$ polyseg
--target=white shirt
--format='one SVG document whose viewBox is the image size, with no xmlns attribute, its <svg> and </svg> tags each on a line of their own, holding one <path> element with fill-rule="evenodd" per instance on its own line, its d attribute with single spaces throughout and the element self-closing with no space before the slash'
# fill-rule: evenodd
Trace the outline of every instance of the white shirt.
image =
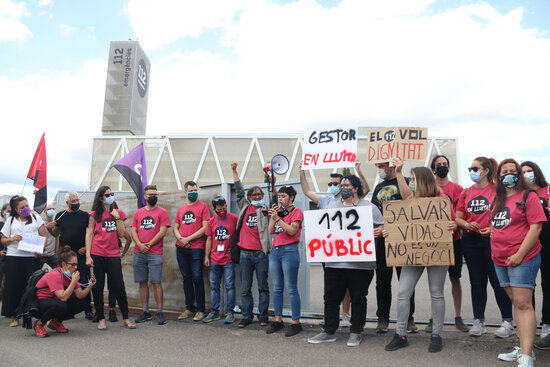
<svg viewBox="0 0 550 367">
<path fill-rule="evenodd" d="M 31 213 L 32 223 L 30 224 L 26 224 L 26 220 L 23 222 L 16 218 L 13 219 L 13 223 L 11 217 L 6 221 L 1 231 L 2 235 L 8 238 L 12 237 L 17 234 L 21 235 L 26 233 L 28 234 L 39 235 L 38 230 L 44 223 L 43 219 L 38 215 Z M 33 257 L 34 253 L 31 252 L 18 250 L 19 240 L 7 245 L 7 252 L 6 256 Z"/>
</svg>

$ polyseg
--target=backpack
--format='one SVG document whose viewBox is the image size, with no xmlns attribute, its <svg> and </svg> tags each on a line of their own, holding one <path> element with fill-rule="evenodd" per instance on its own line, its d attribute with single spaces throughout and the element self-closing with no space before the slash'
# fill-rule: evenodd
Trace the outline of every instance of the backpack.
<svg viewBox="0 0 550 367">
<path fill-rule="evenodd" d="M 36 293 L 38 289 L 44 289 L 48 288 L 47 286 L 38 288 L 36 286 L 37 282 L 49 271 L 41 269 L 38 269 L 30 276 L 18 306 L 16 310 L 16 314 L 18 318 L 22 319 L 22 327 L 28 329 L 32 329 L 32 317 L 39 318 L 39 305 L 37 295 Z"/>
</svg>

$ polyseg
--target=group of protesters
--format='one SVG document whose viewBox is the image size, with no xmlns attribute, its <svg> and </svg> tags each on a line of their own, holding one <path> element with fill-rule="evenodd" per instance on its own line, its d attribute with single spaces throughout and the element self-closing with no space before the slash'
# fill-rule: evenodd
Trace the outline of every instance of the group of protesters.
<svg viewBox="0 0 550 367">
<path fill-rule="evenodd" d="M 126 214 L 118 208 L 109 187 L 103 186 L 96 191 L 91 214 L 81 210 L 78 193 L 70 192 L 65 196 L 67 208 L 57 214 L 50 204 L 44 212 L 44 219 L 31 211 L 25 197 L 15 195 L 2 210 L 2 266 L 5 276 L 1 315 L 12 318 L 11 326 L 18 326 L 17 308 L 28 278 L 45 263 L 54 269 L 43 276 L 36 285 L 41 317 L 33 324 L 37 336 L 49 336 L 46 327 L 57 332 L 68 332 L 62 322 L 83 311 L 88 319 L 97 322 L 99 331 L 107 329 L 103 295 L 106 275 L 109 292 L 109 321 L 116 321 L 115 302 L 119 307 L 125 326 L 131 330 L 139 323 L 154 319 L 149 307 L 149 282 L 152 286 L 157 308 L 156 317 L 158 324 L 164 324 L 162 278 L 163 240 L 171 226 L 175 240 L 177 261 L 183 280 L 185 309 L 178 318 L 208 323 L 222 319 L 227 325 L 235 322 L 235 263 L 240 271 L 242 317 L 237 326 L 244 329 L 254 321 L 252 286 L 255 271 L 258 290 L 258 320 L 269 335 L 283 329 L 283 293 L 286 286 L 291 306 L 291 323 L 287 325 L 285 335 L 292 336 L 302 331 L 300 296 L 298 292 L 299 247 L 304 215 L 294 204 L 297 193 L 291 185 L 274 188 L 269 201 L 264 202 L 264 193 L 259 186 L 251 186 L 246 193 L 237 173 L 237 163 L 231 163 L 240 215 L 228 212 L 228 200 L 222 196 L 212 197 L 211 206 L 199 199 L 198 185 L 190 180 L 183 185 L 187 202 L 178 209 L 173 226 L 167 211 L 158 205 L 159 194 L 155 185 L 144 188 L 145 205 L 134 213 L 129 234 L 125 224 Z M 515 333 L 515 322 L 520 345 L 511 352 L 498 355 L 501 360 L 518 362 L 520 366 L 533 366 L 533 347 L 550 350 L 550 229 L 547 223 L 550 194 L 549 186 L 539 166 L 529 161 L 519 164 L 511 158 L 500 162 L 484 157 L 474 159 L 469 169 L 473 185 L 466 189 L 449 180 L 449 159 L 437 154 L 429 167 L 414 167 L 407 178 L 403 172 L 403 161 L 396 159 L 376 165 L 381 182 L 374 188 L 371 201 L 365 198 L 370 189 L 361 172 L 359 162 L 354 166 L 359 176 L 331 174 L 328 186 L 331 195 L 319 195 L 311 190 L 300 166 L 300 180 L 303 193 L 321 209 L 366 206 L 372 207 L 377 262 L 328 262 L 324 264 L 324 322 L 322 332 L 308 339 L 311 344 L 333 342 L 340 322 L 351 330 L 347 346 L 359 346 L 366 319 L 366 298 L 371 281 L 376 276 L 377 319 L 376 333 L 388 332 L 392 296 L 391 283 L 394 268 L 386 265 L 383 203 L 392 200 L 413 200 L 429 197 L 442 197 L 452 203 L 452 219 L 444 226 L 453 236 L 454 265 L 396 267 L 399 284 L 397 292 L 397 324 L 395 334 L 384 349 L 392 351 L 408 346 L 407 333 L 416 333 L 414 288 L 426 268 L 431 302 L 431 318 L 424 331 L 431 333 L 429 352 L 440 352 L 443 346 L 442 333 L 445 314 L 444 284 L 449 273 L 455 314 L 455 328 L 477 338 L 486 333 L 485 314 L 488 280 L 493 289 L 502 320 L 501 326 L 494 331 L 496 337 L 507 338 Z M 134 241 L 133 259 L 134 281 L 138 283 L 143 311 L 134 321 L 130 321 L 121 261 Z M 473 313 L 472 326 L 468 327 L 461 316 L 462 292 L 461 281 L 463 258 L 469 273 Z M 535 342 L 537 321 L 534 310 L 535 281 L 539 268 L 542 277 L 543 301 L 541 338 Z M 46 238 L 43 253 L 32 253 L 17 249 L 23 234 L 35 234 Z M 211 308 L 206 315 L 203 267 L 210 267 Z M 273 283 L 274 321 L 269 322 L 269 275 Z M 225 311 L 220 312 L 222 278 L 226 293 Z M 90 292 L 93 296 L 95 313 L 92 308 Z"/>
</svg>

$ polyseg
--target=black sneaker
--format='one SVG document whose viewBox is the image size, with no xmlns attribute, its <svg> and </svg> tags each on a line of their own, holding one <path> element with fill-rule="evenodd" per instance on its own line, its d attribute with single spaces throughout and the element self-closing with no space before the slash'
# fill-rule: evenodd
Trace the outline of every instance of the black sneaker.
<svg viewBox="0 0 550 367">
<path fill-rule="evenodd" d="M 117 317 L 116 312 L 115 310 L 110 310 L 109 312 L 109 316 L 108 318 L 110 322 L 116 322 L 118 321 Z"/>
<path fill-rule="evenodd" d="M 429 346 L 429 352 L 440 352 L 442 348 L 442 339 L 439 335 L 435 335 L 435 334 L 431 336 L 431 340 Z"/>
<path fill-rule="evenodd" d="M 158 325 L 162 325 L 166 324 L 166 320 L 164 316 L 163 312 L 157 312 L 156 318 L 157 316 Z"/>
<path fill-rule="evenodd" d="M 252 323 L 252 320 L 248 319 L 244 319 L 244 318 L 239 322 L 238 327 L 240 328 L 244 328 Z"/>
<path fill-rule="evenodd" d="M 266 334 L 271 334 L 280 330 L 284 328 L 284 324 L 285 323 L 281 322 L 274 321 L 273 323 L 272 321 L 266 332 Z"/>
<path fill-rule="evenodd" d="M 385 346 L 385 350 L 388 351 L 394 351 L 404 347 L 407 347 L 409 344 L 406 336 L 400 336 L 397 334 L 395 334 L 391 342 Z"/>
<path fill-rule="evenodd" d="M 268 326 L 269 324 L 269 319 L 267 318 L 262 318 L 260 319 L 259 320 L 260 326 Z"/>
<path fill-rule="evenodd" d="M 99 318 L 97 314 L 98 313 L 94 314 L 93 319 L 92 317 L 92 321 L 93 323 L 97 323 L 99 322 Z"/>
<path fill-rule="evenodd" d="M 93 320 L 94 318 L 94 314 L 91 310 L 87 310 L 85 313 L 85 318 L 88 320 Z"/>
<path fill-rule="evenodd" d="M 301 323 L 297 323 L 299 324 L 291 324 L 288 326 L 286 331 L 285 334 L 286 337 L 290 337 L 295 335 L 299 333 L 303 330 Z"/>
<path fill-rule="evenodd" d="M 152 316 L 151 316 L 150 312 L 147 312 L 143 311 L 141 315 L 137 318 L 135 320 L 136 323 L 141 323 L 152 320 Z"/>
<path fill-rule="evenodd" d="M 469 331 L 469 327 L 465 325 L 462 318 L 460 317 L 455 317 L 455 327 L 459 330 L 463 332 L 467 332 Z"/>
</svg>

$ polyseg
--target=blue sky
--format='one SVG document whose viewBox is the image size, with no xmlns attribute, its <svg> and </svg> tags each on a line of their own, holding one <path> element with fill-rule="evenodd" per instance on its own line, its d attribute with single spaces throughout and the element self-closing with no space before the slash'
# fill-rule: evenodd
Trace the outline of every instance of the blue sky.
<svg viewBox="0 0 550 367">
<path fill-rule="evenodd" d="M 547 138 L 541 133 L 550 131 L 550 70 L 550 1 L 482 0 L 307 0 L 275 1 L 261 0 L 145 1 L 0 0 L 0 95 L 2 119 L 19 128 L 8 132 L 5 150 L 21 149 L 17 130 L 25 126 L 26 150 L 0 168 L 0 194 L 19 188 L 41 133 L 46 130 L 52 192 L 56 188 L 81 189 L 86 186 L 90 137 L 100 134 L 109 41 L 138 38 L 152 63 L 148 121 L 148 134 L 193 133 L 267 133 L 274 130 L 300 133 L 314 125 L 351 124 L 363 126 L 426 125 L 434 135 L 459 137 L 462 171 L 476 155 L 537 160 L 550 177 Z M 71 180 L 59 179 L 67 168 L 76 173 Z M 465 174 L 462 184 L 470 184 Z"/>
</svg>

